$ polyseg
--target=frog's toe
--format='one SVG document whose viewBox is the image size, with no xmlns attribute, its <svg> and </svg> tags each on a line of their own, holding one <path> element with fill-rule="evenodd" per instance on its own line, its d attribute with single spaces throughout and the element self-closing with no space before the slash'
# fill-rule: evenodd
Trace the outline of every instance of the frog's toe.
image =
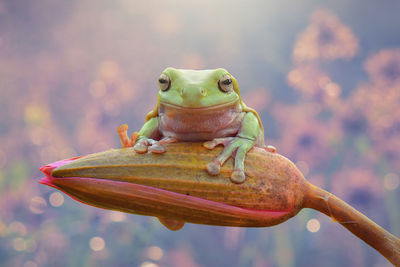
<svg viewBox="0 0 400 267">
<path fill-rule="evenodd" d="M 265 148 L 265 149 L 267 152 L 276 153 L 277 151 L 277 150 L 274 146 L 270 145 L 267 145 Z"/>
<path fill-rule="evenodd" d="M 148 149 L 148 146 L 142 143 L 139 143 L 137 144 L 133 147 L 136 153 L 143 154 L 141 153 L 146 153 Z"/>
<path fill-rule="evenodd" d="M 208 149 L 212 149 L 216 146 L 215 142 L 211 141 L 206 141 L 208 142 L 204 142 L 203 145 L 204 147 Z"/>
<path fill-rule="evenodd" d="M 212 149 L 219 145 L 223 145 L 225 146 L 234 139 L 232 138 L 234 137 L 226 137 L 222 138 L 216 138 L 210 141 L 205 142 L 204 141 L 203 146 L 208 149 Z"/>
<path fill-rule="evenodd" d="M 158 142 L 154 144 L 147 149 L 153 153 L 160 154 L 165 152 L 165 147 L 159 143 Z"/>
<path fill-rule="evenodd" d="M 170 137 L 166 137 L 162 138 L 159 142 L 161 144 L 167 144 L 174 143 L 178 142 L 178 139 Z"/>
<path fill-rule="evenodd" d="M 218 160 L 214 160 L 210 162 L 206 165 L 207 172 L 211 175 L 218 175 L 220 172 L 221 164 Z"/>
<path fill-rule="evenodd" d="M 246 178 L 245 175 L 244 171 L 240 169 L 234 169 L 230 177 L 231 181 L 234 183 L 240 184 L 244 182 Z"/>
</svg>

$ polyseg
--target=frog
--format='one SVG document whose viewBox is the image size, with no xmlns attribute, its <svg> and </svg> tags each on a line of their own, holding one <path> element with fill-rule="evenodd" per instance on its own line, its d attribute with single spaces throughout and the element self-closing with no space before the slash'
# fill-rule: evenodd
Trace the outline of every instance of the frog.
<svg viewBox="0 0 400 267">
<path fill-rule="evenodd" d="M 224 146 L 222 152 L 205 166 L 206 171 L 212 176 L 218 175 L 225 162 L 232 157 L 234 161 L 234 167 L 229 179 L 234 183 L 239 185 L 246 180 L 245 169 L 245 159 L 247 152 L 255 146 L 263 148 L 270 152 L 276 152 L 275 148 L 271 146 L 265 146 L 264 139 L 264 129 L 260 117 L 256 111 L 245 104 L 241 97 L 237 80 L 224 68 L 200 70 L 179 69 L 168 67 L 161 74 L 158 79 L 158 93 L 156 107 L 146 115 L 145 122 L 138 133 L 130 140 L 122 133 L 127 130 L 127 125 L 121 125 L 119 129 L 122 147 L 132 147 L 136 153 L 154 153 L 161 154 L 166 152 L 165 144 L 175 142 L 203 142 L 204 147 L 211 150 L 220 145 Z"/>
</svg>

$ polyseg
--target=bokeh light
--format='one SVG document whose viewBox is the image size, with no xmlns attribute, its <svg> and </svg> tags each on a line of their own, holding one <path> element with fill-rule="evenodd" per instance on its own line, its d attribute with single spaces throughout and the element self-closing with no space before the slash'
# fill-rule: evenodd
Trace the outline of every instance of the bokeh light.
<svg viewBox="0 0 400 267">
<path fill-rule="evenodd" d="M 40 214 L 44 213 L 47 206 L 47 203 L 45 199 L 41 197 L 37 196 L 36 196 L 32 198 L 29 203 L 29 208 L 32 213 L 36 214 Z"/>
<path fill-rule="evenodd" d="M 147 261 L 143 262 L 140 266 L 141 267 L 158 267 L 159 265 L 155 263 Z"/>
<path fill-rule="evenodd" d="M 90 247 L 93 251 L 100 251 L 104 249 L 105 247 L 105 242 L 103 238 L 97 236 L 92 238 L 91 238 L 89 243 Z"/>
<path fill-rule="evenodd" d="M 49 198 L 49 203 L 54 207 L 59 207 L 63 205 L 64 201 L 64 197 L 61 193 L 57 192 L 55 192 L 51 194 Z"/>
<path fill-rule="evenodd" d="M 316 66 L 303 64 L 296 67 L 296 68 L 289 72 L 287 78 L 289 85 L 298 90 L 305 96 L 313 98 L 318 98 L 323 101 L 327 102 L 330 99 L 338 99 L 341 93 L 341 89 L 339 85 L 332 81 L 330 77 Z"/>
<path fill-rule="evenodd" d="M 35 251 L 37 248 L 37 244 L 35 240 L 31 239 L 30 239 L 26 241 L 26 251 L 29 253 L 35 252 Z"/>
<path fill-rule="evenodd" d="M 319 220 L 315 219 L 310 219 L 307 223 L 307 230 L 310 232 L 315 233 L 319 231 L 321 226 Z"/>
<path fill-rule="evenodd" d="M 399 176 L 393 173 L 388 173 L 390 174 L 385 175 L 384 180 L 384 185 L 385 189 L 390 190 L 394 190 L 398 188 L 400 184 L 400 180 Z"/>
<path fill-rule="evenodd" d="M 26 248 L 26 243 L 24 239 L 20 237 L 13 239 L 13 246 L 16 251 L 24 251 Z"/>
<path fill-rule="evenodd" d="M 127 219 L 125 218 L 127 217 L 126 214 L 122 213 L 123 212 L 114 211 L 110 211 L 108 215 L 109 215 L 110 220 L 116 222 L 122 222 Z"/>
<path fill-rule="evenodd" d="M 163 252 L 161 248 L 156 246 L 152 246 L 148 248 L 147 249 L 146 254 L 148 258 L 154 261 L 160 261 L 163 256 Z"/>
<path fill-rule="evenodd" d="M 9 224 L 8 229 L 11 233 L 15 233 L 21 236 L 25 236 L 27 232 L 26 226 L 22 223 L 17 221 L 14 221 Z"/>
</svg>

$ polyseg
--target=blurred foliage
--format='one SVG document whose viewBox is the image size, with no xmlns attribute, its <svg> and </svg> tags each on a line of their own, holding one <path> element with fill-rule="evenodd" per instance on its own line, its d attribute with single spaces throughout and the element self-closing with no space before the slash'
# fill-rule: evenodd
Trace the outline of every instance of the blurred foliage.
<svg viewBox="0 0 400 267">
<path fill-rule="evenodd" d="M 128 123 L 132 131 L 141 128 L 146 113 L 155 106 L 158 74 L 167 66 L 198 69 L 224 67 L 238 79 L 244 101 L 259 112 L 265 126 L 267 143 L 277 146 L 278 152 L 293 160 L 311 182 L 328 190 L 345 200 L 395 235 L 400 236 L 399 186 L 400 156 L 400 40 L 398 33 L 400 3 L 394 0 L 384 2 L 345 1 L 285 0 L 277 2 L 252 0 L 248 1 L 140 1 L 130 0 L 38 1 L 2 0 L 0 7 L 0 266 L 41 266 L 351 266 L 390 266 L 383 257 L 325 216 L 306 209 L 288 222 L 272 228 L 252 229 L 187 225 L 180 231 L 172 232 L 163 228 L 156 219 L 107 211 L 85 206 L 37 183 L 40 166 L 57 160 L 99 151 L 119 146 L 116 130 L 119 124 Z"/>
</svg>

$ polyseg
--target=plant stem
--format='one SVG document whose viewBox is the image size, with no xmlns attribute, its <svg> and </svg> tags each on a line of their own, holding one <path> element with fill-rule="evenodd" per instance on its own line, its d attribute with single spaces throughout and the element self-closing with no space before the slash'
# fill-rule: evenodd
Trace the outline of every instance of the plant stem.
<svg viewBox="0 0 400 267">
<path fill-rule="evenodd" d="M 330 193 L 316 186 L 309 184 L 307 193 L 305 194 L 304 201 L 304 207 L 317 210 L 329 216 L 341 224 L 358 237 L 375 249 L 396 266 L 400 266 L 400 239 L 391 234 L 364 215 L 342 200 Z"/>
</svg>

